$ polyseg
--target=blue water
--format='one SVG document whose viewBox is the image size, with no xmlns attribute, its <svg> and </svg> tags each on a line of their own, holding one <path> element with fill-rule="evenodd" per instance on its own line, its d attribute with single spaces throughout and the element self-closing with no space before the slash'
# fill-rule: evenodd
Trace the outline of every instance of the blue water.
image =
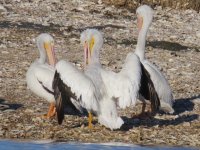
<svg viewBox="0 0 200 150">
<path fill-rule="evenodd" d="M 4 141 L 0 141 L 0 150 L 198 150 L 198 148 L 194 148 L 178 147 L 161 147 L 153 146 L 147 147 L 149 146 L 130 145 L 125 144 L 121 143 L 109 143 L 99 144 L 81 143 L 70 143 L 66 142 L 44 141 L 35 141 L 28 142 L 24 141 L 20 142 L 16 141 L 2 140 Z"/>
</svg>

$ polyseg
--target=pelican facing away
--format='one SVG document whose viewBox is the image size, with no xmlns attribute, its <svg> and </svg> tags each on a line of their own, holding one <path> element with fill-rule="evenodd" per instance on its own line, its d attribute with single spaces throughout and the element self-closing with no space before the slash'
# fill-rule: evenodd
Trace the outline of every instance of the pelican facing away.
<svg viewBox="0 0 200 150">
<path fill-rule="evenodd" d="M 49 118 L 55 115 L 55 101 L 52 86 L 53 79 L 55 71 L 54 66 L 55 66 L 55 62 L 54 45 L 54 41 L 52 37 L 48 34 L 44 33 L 42 34 L 40 34 L 37 38 L 37 44 L 39 51 L 40 54 L 40 58 L 35 60 L 31 65 L 28 70 L 26 76 L 27 85 L 30 90 L 37 95 L 47 100 L 50 104 L 48 112 L 46 115 L 44 115 L 45 118 Z M 48 62 L 47 64 L 47 60 L 48 58 Z"/>
<path fill-rule="evenodd" d="M 53 88 L 55 92 L 56 105 L 57 117 L 60 124 L 64 118 L 64 103 L 68 102 L 72 100 L 76 101 L 89 111 L 89 128 L 93 127 L 91 123 L 92 119 L 92 113 L 95 113 L 97 115 L 99 123 L 111 129 L 111 130 L 120 128 L 123 123 L 124 123 L 122 119 L 118 117 L 115 99 L 110 96 L 106 88 L 106 84 L 102 78 L 102 68 L 99 59 L 99 51 L 103 44 L 103 38 L 101 34 L 97 30 L 91 29 L 86 29 L 81 35 L 81 43 L 84 47 L 84 72 L 82 72 L 76 68 L 72 64 L 68 62 L 63 60 L 59 61 L 56 65 L 56 71 L 53 83 Z"/>
<path fill-rule="evenodd" d="M 150 100 L 151 104 L 151 110 L 152 112 L 156 112 L 159 108 L 160 104 L 160 101 L 154 87 L 154 85 L 150 78 L 149 74 L 140 61 L 139 57 L 132 51 L 133 52 L 129 52 L 122 67 L 122 70 L 118 73 L 106 70 L 101 69 L 102 76 L 106 86 L 107 91 L 111 97 L 114 97 L 117 101 L 118 106 L 121 108 L 125 108 L 131 106 L 135 106 L 138 96 L 140 95 L 147 100 Z M 145 109 L 145 105 L 143 105 L 142 110 L 142 114 L 144 113 Z"/>
<path fill-rule="evenodd" d="M 136 11 L 138 19 L 137 18 L 139 31 L 138 40 L 135 53 L 138 55 L 144 67 L 148 72 L 154 85 L 156 91 L 159 97 L 161 104 L 161 105 L 160 109 L 168 113 L 173 113 L 174 111 L 174 109 L 172 107 L 174 101 L 173 98 L 172 92 L 168 82 L 165 78 L 163 74 L 158 70 L 159 69 L 147 60 L 145 58 L 145 46 L 146 38 L 149 27 L 151 24 L 153 17 L 153 11 L 149 6 L 145 5 L 142 6 L 140 6 Z"/>
</svg>

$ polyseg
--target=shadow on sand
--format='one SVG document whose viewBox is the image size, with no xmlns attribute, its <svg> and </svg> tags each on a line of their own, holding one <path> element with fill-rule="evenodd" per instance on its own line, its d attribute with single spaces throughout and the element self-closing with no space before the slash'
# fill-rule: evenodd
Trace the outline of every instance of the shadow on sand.
<svg viewBox="0 0 200 150">
<path fill-rule="evenodd" d="M 75 30 L 73 31 L 77 31 L 81 32 L 86 29 L 90 28 L 94 28 L 100 30 L 107 28 L 113 28 L 122 29 L 126 28 L 125 26 L 121 26 L 109 24 L 104 25 L 100 26 L 89 26 L 82 28 L 77 28 L 77 29 L 72 26 L 60 26 L 59 24 L 55 24 L 49 23 L 49 25 L 36 24 L 31 22 L 13 22 L 15 23 L 8 21 L 0 21 L 0 28 L 14 28 L 25 29 L 36 30 L 42 32 L 56 32 L 61 34 L 64 32 L 60 30 L 60 27 L 65 27 L 64 31 L 68 31 L 69 32 Z"/>
<path fill-rule="evenodd" d="M 9 109 L 10 110 L 16 110 L 22 107 L 24 105 L 20 104 L 17 104 L 7 103 L 5 99 L 0 98 L 0 111 L 5 111 Z"/>
<path fill-rule="evenodd" d="M 174 104 L 175 114 L 180 114 L 186 111 L 192 111 L 194 107 L 194 103 L 192 101 L 195 99 L 200 98 L 200 93 L 199 95 L 190 97 L 191 98 L 184 98 L 176 99 Z"/>
<path fill-rule="evenodd" d="M 105 24 L 107 25 L 103 25 L 99 26 L 101 25 L 97 26 L 90 26 L 78 29 L 80 31 L 82 31 L 86 29 L 96 29 L 101 30 L 107 28 L 113 28 L 120 29 L 124 29 L 127 27 L 123 26 L 115 25 L 109 24 Z"/>
<path fill-rule="evenodd" d="M 40 24 L 36 24 L 29 22 L 16 22 L 4 21 L 0 21 L 0 28 L 13 28 L 11 29 L 15 28 L 27 30 L 34 30 L 42 32 L 56 32 L 61 33 L 61 30 L 60 32 L 59 27 L 62 27 L 59 25 L 50 23 L 49 26 L 47 26 Z"/>
<path fill-rule="evenodd" d="M 125 123 L 121 128 L 121 130 L 125 130 L 126 131 L 133 128 L 133 127 L 137 127 L 142 126 L 152 127 L 157 125 L 161 127 L 163 126 L 176 125 L 186 122 L 190 122 L 199 118 L 199 114 L 191 114 L 189 115 L 183 115 L 176 117 L 178 118 L 172 119 L 166 119 L 166 120 L 154 118 L 153 117 L 149 119 L 141 120 L 133 118 L 129 118 L 125 116 L 122 117 Z M 174 104 L 174 108 L 175 112 L 173 115 L 178 115 L 186 111 L 192 111 L 194 108 L 194 104 L 192 101 L 195 99 L 200 98 L 200 93 L 199 95 L 190 97 L 191 98 L 186 98 L 176 99 Z"/>
<path fill-rule="evenodd" d="M 128 131 L 128 130 L 133 128 L 134 127 L 144 126 L 149 127 L 157 126 L 158 125 L 159 127 L 172 125 L 176 125 L 186 122 L 190 122 L 194 120 L 198 119 L 199 114 L 194 114 L 190 115 L 184 115 L 177 117 L 179 118 L 169 120 L 169 119 L 166 120 L 153 118 L 144 120 L 134 121 L 134 119 L 133 118 L 129 118 L 125 116 L 122 117 L 125 123 L 121 128 L 120 130 Z"/>
<path fill-rule="evenodd" d="M 194 50 L 197 52 L 200 52 L 200 47 L 193 47 L 185 46 L 175 42 L 165 41 L 147 41 L 147 44 L 146 45 L 154 48 L 158 48 L 171 51 L 185 51 L 193 49 Z M 137 44 L 137 40 L 133 39 L 129 40 L 130 39 L 122 39 L 121 41 L 117 41 L 117 40 L 110 37 L 106 38 L 106 40 L 108 41 L 104 42 L 110 45 L 113 45 L 113 43 L 118 44 L 123 44 L 127 46 L 131 45 L 135 45 Z"/>
<path fill-rule="evenodd" d="M 143 119 L 129 118 L 125 116 L 122 116 L 122 120 L 123 119 L 125 123 L 124 124 L 119 130 L 123 131 L 127 131 L 135 127 L 144 126 L 148 127 L 159 126 L 159 127 L 173 125 L 178 125 L 185 122 L 190 122 L 194 120 L 198 119 L 199 115 L 197 114 L 192 114 L 188 115 L 181 115 L 174 119 L 166 119 L 166 120 L 154 118 L 152 117 L 147 119 Z M 178 115 L 186 111 L 192 111 L 194 108 L 194 104 L 192 101 L 195 99 L 200 98 L 200 93 L 199 95 L 190 97 L 191 98 L 186 98 L 176 99 L 174 104 L 174 108 L 175 112 L 173 115 Z M 73 110 L 69 111 L 69 107 L 68 109 L 65 110 L 65 114 L 72 115 L 77 115 L 80 117 L 87 117 L 88 115 L 86 110 L 85 109 L 83 114 L 81 114 L 78 112 L 73 112 Z M 79 124 L 74 125 L 72 128 L 75 128 L 83 126 L 81 125 L 87 126 L 88 126 L 87 118 L 84 122 L 84 123 L 82 122 Z M 97 121 L 93 121 L 93 125 L 97 124 L 99 122 Z M 66 111 L 67 110 L 68 110 L 68 112 Z M 161 113 L 160 115 L 162 115 Z"/>
<path fill-rule="evenodd" d="M 148 46 L 150 46 L 154 48 L 160 48 L 165 50 L 174 51 L 183 51 L 191 49 L 193 49 L 197 52 L 200 52 L 199 49 L 199 47 L 193 47 L 185 46 L 175 42 L 163 41 L 150 41 L 152 42 L 148 42 L 147 45 Z"/>
<path fill-rule="evenodd" d="M 63 34 L 63 31 L 71 32 L 72 31 L 82 32 L 84 30 L 90 28 L 94 28 L 100 30 L 107 28 L 125 29 L 127 27 L 123 26 L 122 26 L 110 24 L 95 26 L 89 26 L 82 28 L 75 28 L 72 26 L 60 26 L 59 24 L 55 24 L 49 23 L 49 25 L 36 24 L 31 22 L 16 22 L 4 21 L 0 21 L 0 28 L 15 28 L 31 30 L 35 30 L 41 32 L 55 32 L 59 34 Z M 150 46 L 154 48 L 160 48 L 165 50 L 176 51 L 182 51 L 190 49 L 194 49 L 195 51 L 200 52 L 200 47 L 191 47 L 185 46 L 175 42 L 163 41 L 152 41 L 148 42 L 147 40 L 147 46 Z M 124 44 L 128 46 L 129 45 L 135 45 L 137 42 L 138 41 L 134 39 L 132 40 L 127 39 L 123 39 L 120 42 L 115 39 L 109 37 L 105 43 L 110 44 L 116 43 L 117 44 Z M 61 32 L 60 28 L 62 27 L 66 27 Z"/>
</svg>

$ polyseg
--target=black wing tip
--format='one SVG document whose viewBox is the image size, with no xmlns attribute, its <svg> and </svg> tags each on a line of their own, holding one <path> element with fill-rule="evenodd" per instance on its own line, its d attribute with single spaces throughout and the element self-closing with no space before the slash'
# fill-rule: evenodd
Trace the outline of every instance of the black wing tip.
<svg viewBox="0 0 200 150">
<path fill-rule="evenodd" d="M 54 76 L 52 86 L 53 90 L 54 90 L 58 87 L 58 83 L 59 81 L 60 75 L 57 71 L 56 69 Z"/>
<path fill-rule="evenodd" d="M 57 120 L 59 125 L 61 125 L 64 119 L 64 114 L 62 118 L 59 114 L 59 117 L 57 114 Z"/>
<path fill-rule="evenodd" d="M 62 124 L 62 123 L 64 119 L 64 110 L 62 92 L 60 89 L 60 87 L 59 87 L 61 83 L 60 75 L 57 71 L 56 69 L 54 76 L 53 83 L 52 82 L 52 87 L 54 91 L 54 96 L 56 103 L 56 110 L 58 123 L 59 125 Z"/>
<path fill-rule="evenodd" d="M 140 93 L 144 96 L 145 99 L 149 99 L 151 102 L 151 109 L 153 114 L 155 114 L 159 111 L 160 107 L 160 100 L 156 91 L 154 85 L 153 81 L 152 81 L 149 73 L 145 68 L 143 64 L 141 62 L 141 68 L 142 72 L 141 83 Z"/>
<path fill-rule="evenodd" d="M 151 108 L 153 112 L 157 113 L 159 111 L 160 107 L 160 100 L 156 92 L 155 91 L 153 98 L 151 100 Z"/>
<path fill-rule="evenodd" d="M 80 112 L 75 106 L 72 102 L 71 99 L 72 98 L 73 98 L 79 101 L 79 100 L 75 94 L 71 91 L 71 87 L 65 84 L 60 77 L 60 74 L 56 69 L 52 85 L 54 91 L 54 95 L 56 103 L 56 108 L 58 124 L 62 124 L 63 120 L 64 120 L 64 116 L 65 112 L 64 111 L 64 106 L 66 105 L 70 107 L 71 108 L 76 111 L 78 110 Z"/>
<path fill-rule="evenodd" d="M 61 117 L 57 116 L 57 120 L 59 125 L 61 125 L 64 119 L 65 118 L 59 118 Z"/>
<path fill-rule="evenodd" d="M 59 93 L 59 95 L 56 100 L 56 106 L 57 118 L 59 126 L 61 123 L 62 125 L 62 123 L 64 119 L 64 110 L 63 97 L 61 96 L 62 94 L 63 93 Z"/>
</svg>

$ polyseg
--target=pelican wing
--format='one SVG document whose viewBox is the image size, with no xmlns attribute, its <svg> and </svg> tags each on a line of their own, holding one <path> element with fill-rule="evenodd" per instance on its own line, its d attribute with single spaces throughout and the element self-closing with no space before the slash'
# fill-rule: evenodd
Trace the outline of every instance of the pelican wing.
<svg viewBox="0 0 200 150">
<path fill-rule="evenodd" d="M 136 54 L 131 53 L 129 54 L 128 54 L 122 69 L 119 73 L 108 71 L 103 70 L 102 73 L 102 77 L 106 86 L 108 92 L 110 96 L 111 96 L 118 99 L 118 105 L 120 108 L 124 108 L 129 106 L 131 105 L 135 105 L 137 98 L 140 84 L 141 70 L 139 58 L 135 55 Z"/>
<path fill-rule="evenodd" d="M 160 99 L 161 104 L 161 108 L 159 108 L 165 112 L 172 113 L 174 112 L 174 109 L 172 108 L 174 101 L 172 93 L 170 86 L 168 82 L 164 76 L 159 70 L 158 68 L 148 61 L 146 59 L 143 63 L 143 64 L 145 68 L 149 73 L 152 81 Z"/>
<path fill-rule="evenodd" d="M 79 70 L 72 64 L 66 61 L 62 60 L 56 64 L 56 72 L 54 77 L 53 86 L 55 92 L 56 106 L 57 111 L 58 115 L 59 123 L 62 123 L 63 117 L 64 119 L 64 111 L 63 106 L 64 102 L 66 103 L 75 109 L 76 108 L 72 102 L 71 98 L 79 103 L 88 110 L 98 111 L 98 104 L 95 87 L 93 83 L 84 73 Z"/>
<path fill-rule="evenodd" d="M 153 83 L 150 77 L 150 75 L 146 69 L 144 67 L 142 63 L 141 62 L 142 75 L 141 80 L 141 84 L 139 92 L 144 98 L 151 101 L 151 106 L 152 112 L 154 112 L 158 110 L 159 110 L 160 105 L 160 101 L 156 91 Z"/>
<path fill-rule="evenodd" d="M 128 76 L 123 75 L 113 72 L 105 70 L 101 70 L 103 71 L 101 72 L 103 80 L 105 84 L 106 90 L 109 96 L 116 99 L 119 107 L 121 108 L 125 108 L 125 107 L 130 105 L 131 103 L 132 89 L 133 87 Z"/>
<path fill-rule="evenodd" d="M 78 100 L 79 100 L 73 92 L 72 94 L 71 88 L 67 85 L 64 84 L 60 77 L 60 75 L 56 70 L 53 82 L 54 95 L 56 102 L 56 107 L 57 113 L 58 123 L 61 124 L 64 118 L 64 105 L 63 105 L 64 103 L 71 108 L 76 111 L 77 109 L 81 111 L 82 111 L 80 107 L 78 109 L 71 100 L 72 98 Z"/>
<path fill-rule="evenodd" d="M 46 65 L 43 65 L 34 69 L 36 70 L 34 72 L 37 79 L 40 84 L 42 85 L 43 89 L 47 91 L 48 93 L 53 94 L 52 84 L 54 75 L 54 71 L 55 72 L 53 68 L 45 66 Z"/>
</svg>

